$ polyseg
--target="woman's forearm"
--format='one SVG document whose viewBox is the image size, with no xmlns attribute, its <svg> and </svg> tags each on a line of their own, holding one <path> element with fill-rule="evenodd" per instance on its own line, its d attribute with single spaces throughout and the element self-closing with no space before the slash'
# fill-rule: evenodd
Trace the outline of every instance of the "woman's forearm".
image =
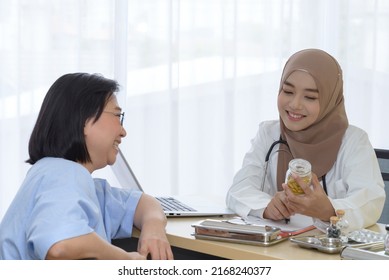
<svg viewBox="0 0 389 280">
<path fill-rule="evenodd" d="M 136 252 L 129 253 L 111 244 L 93 232 L 93 233 L 88 234 L 68 239 L 63 240 L 56 243 L 49 249 L 45 259 L 101 259 L 105 260 L 124 259 L 145 259 Z"/>
</svg>

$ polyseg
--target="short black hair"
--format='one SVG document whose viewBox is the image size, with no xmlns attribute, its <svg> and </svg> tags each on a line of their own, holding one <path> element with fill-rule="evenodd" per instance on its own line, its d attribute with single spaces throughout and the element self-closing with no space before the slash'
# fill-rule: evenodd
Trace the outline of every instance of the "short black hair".
<svg viewBox="0 0 389 280">
<path fill-rule="evenodd" d="M 114 93 L 119 91 L 119 84 L 114 80 L 108 79 L 99 74 L 77 73 L 70 73 L 62 76 L 55 81 L 48 91 L 44 99 L 35 125 L 29 141 L 29 158 L 26 162 L 32 164 L 45 157 L 53 157 L 62 158 L 82 163 L 92 162 L 86 144 L 84 134 L 84 128 L 87 120 L 90 119 L 97 121 L 100 117 L 109 99 Z"/>
</svg>

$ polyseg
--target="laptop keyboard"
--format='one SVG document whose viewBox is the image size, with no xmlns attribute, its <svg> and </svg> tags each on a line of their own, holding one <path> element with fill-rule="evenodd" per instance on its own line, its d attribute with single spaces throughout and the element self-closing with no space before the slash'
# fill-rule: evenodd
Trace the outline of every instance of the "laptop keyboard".
<svg viewBox="0 0 389 280">
<path fill-rule="evenodd" d="M 156 198 L 160 203 L 164 211 L 179 211 L 192 212 L 196 212 L 196 210 L 175 199 L 171 197 L 156 197 Z"/>
</svg>

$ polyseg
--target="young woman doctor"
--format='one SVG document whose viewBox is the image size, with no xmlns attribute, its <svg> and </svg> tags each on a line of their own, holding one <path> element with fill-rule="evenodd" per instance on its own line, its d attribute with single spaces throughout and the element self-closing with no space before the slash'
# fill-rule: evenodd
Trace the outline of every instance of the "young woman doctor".
<svg viewBox="0 0 389 280">
<path fill-rule="evenodd" d="M 260 124 L 256 137 L 252 141 L 252 146 L 245 156 L 242 167 L 235 176 L 226 198 L 227 205 L 243 217 L 251 215 L 274 220 L 287 219 L 297 213 L 312 217 L 318 226 L 328 221 L 337 209 L 344 209 L 351 229 L 360 229 L 375 224 L 381 215 L 385 199 L 384 185 L 375 153 L 366 133 L 362 130 L 348 123 L 344 105 L 342 71 L 337 61 L 326 52 L 316 49 L 307 49 L 298 52 L 291 56 L 284 67 L 279 88 L 278 101 L 279 120 L 265 121 Z M 296 196 L 284 183 L 289 161 L 294 158 L 303 158 L 311 163 L 313 176 L 311 186 L 297 179 L 306 194 Z"/>
<path fill-rule="evenodd" d="M 160 205 L 154 198 L 136 191 L 114 188 L 102 179 L 93 179 L 91 175 L 94 171 L 114 163 L 122 138 L 126 136 L 126 131 L 122 125 L 124 114 L 117 101 L 115 93 L 118 89 L 118 84 L 114 81 L 101 76 L 81 73 L 63 75 L 51 86 L 44 100 L 29 142 L 29 158 L 27 162 L 32 165 L 23 183 L 0 224 L 0 259 L 145 259 L 149 255 L 154 259 L 172 259 L 173 255 L 165 233 L 166 219 Z M 112 238 L 130 237 L 134 225 L 141 230 L 137 252 L 127 252 L 110 244 Z"/>
</svg>

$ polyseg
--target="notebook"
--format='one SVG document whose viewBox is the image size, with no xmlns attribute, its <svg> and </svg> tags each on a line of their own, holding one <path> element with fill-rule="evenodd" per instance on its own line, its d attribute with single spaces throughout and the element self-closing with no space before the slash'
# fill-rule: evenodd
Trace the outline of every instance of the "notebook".
<svg viewBox="0 0 389 280">
<path fill-rule="evenodd" d="M 211 198 L 207 198 L 207 196 L 200 197 L 172 196 L 154 196 L 161 204 L 167 216 L 219 216 L 231 214 L 235 213 L 226 207 L 223 203 L 219 204 Z M 123 188 L 132 188 L 144 192 L 144 191 L 127 161 L 121 150 L 119 150 L 115 164 L 112 165 L 112 169 L 119 182 Z"/>
</svg>

